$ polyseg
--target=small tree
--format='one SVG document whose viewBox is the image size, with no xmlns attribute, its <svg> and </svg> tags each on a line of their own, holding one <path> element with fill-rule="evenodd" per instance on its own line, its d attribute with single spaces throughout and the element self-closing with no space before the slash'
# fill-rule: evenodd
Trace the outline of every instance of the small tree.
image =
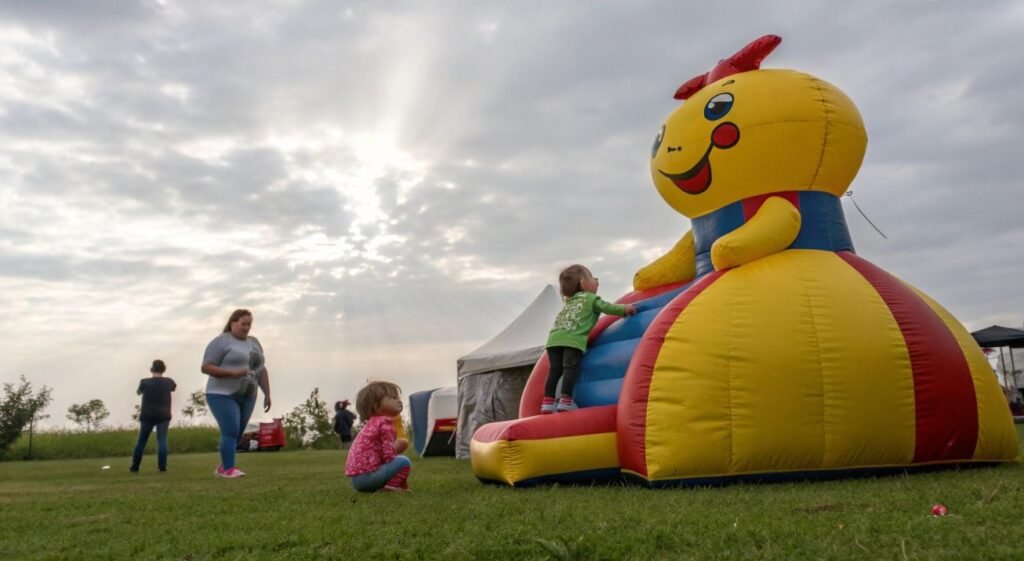
<svg viewBox="0 0 1024 561">
<path fill-rule="evenodd" d="M 44 405 L 36 411 L 29 423 L 29 436 L 27 452 L 24 459 L 28 460 L 32 459 L 32 451 L 34 428 L 39 421 L 44 420 L 51 416 L 47 414 L 42 414 L 42 410 L 46 407 Z M 49 395 L 47 392 L 46 400 L 49 402 Z"/>
<path fill-rule="evenodd" d="M 31 436 L 35 421 L 47 418 L 42 413 L 51 401 L 51 389 L 45 386 L 40 389 L 38 393 L 34 393 L 30 383 L 21 375 L 19 385 L 4 384 L 4 395 L 0 402 L 0 455 L 4 454 L 9 448 L 20 436 L 26 425 L 30 425 L 30 450 L 31 448 Z"/>
<path fill-rule="evenodd" d="M 317 435 L 313 442 L 314 448 L 333 448 L 337 446 L 334 440 L 333 424 L 328 411 L 326 403 L 319 398 L 319 389 L 315 387 L 305 404 L 311 420 L 311 428 Z"/>
<path fill-rule="evenodd" d="M 88 431 L 101 428 L 103 421 L 111 415 L 102 401 L 98 399 L 94 399 L 82 404 L 74 404 L 69 407 L 67 418 L 82 427 Z"/>
<path fill-rule="evenodd" d="M 283 421 L 288 441 L 300 446 L 307 446 L 315 448 L 330 448 L 336 446 L 334 439 L 333 426 L 329 416 L 326 404 L 320 397 L 318 388 L 314 388 L 307 400 L 285 415 Z"/>
<path fill-rule="evenodd" d="M 133 412 L 131 415 L 131 420 L 134 422 L 140 422 L 141 418 L 141 406 L 135 403 Z"/>
<path fill-rule="evenodd" d="M 208 413 L 208 408 L 204 392 L 201 390 L 196 390 L 190 394 L 187 403 L 181 410 L 183 416 L 187 418 L 190 424 L 198 417 L 201 417 Z"/>
</svg>

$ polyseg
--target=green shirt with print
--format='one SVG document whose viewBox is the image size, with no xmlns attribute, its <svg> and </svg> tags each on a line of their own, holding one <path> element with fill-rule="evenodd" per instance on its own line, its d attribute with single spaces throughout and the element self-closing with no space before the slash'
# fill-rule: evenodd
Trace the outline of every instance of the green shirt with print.
<svg viewBox="0 0 1024 561">
<path fill-rule="evenodd" d="M 607 302 L 595 294 L 587 291 L 580 291 L 566 300 L 562 309 L 555 321 L 545 347 L 572 347 L 586 352 L 588 336 L 595 325 L 601 313 L 620 316 L 626 316 L 626 306 Z"/>
</svg>

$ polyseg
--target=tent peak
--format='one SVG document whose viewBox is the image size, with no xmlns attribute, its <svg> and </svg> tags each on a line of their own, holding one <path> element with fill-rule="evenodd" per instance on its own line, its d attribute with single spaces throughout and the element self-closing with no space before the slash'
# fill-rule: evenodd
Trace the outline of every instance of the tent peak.
<svg viewBox="0 0 1024 561">
<path fill-rule="evenodd" d="M 542 353 L 551 326 L 562 305 L 561 299 L 553 286 L 548 283 L 527 307 L 516 318 L 494 337 L 476 349 L 458 359 L 458 377 L 505 368 L 517 367 L 535 363 Z"/>
</svg>

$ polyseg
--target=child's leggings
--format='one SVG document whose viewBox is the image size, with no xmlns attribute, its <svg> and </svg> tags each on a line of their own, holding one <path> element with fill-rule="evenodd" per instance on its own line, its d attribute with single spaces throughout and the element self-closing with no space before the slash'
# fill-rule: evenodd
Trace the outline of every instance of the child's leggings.
<svg viewBox="0 0 1024 561">
<path fill-rule="evenodd" d="M 583 355 L 583 351 L 570 347 L 549 347 L 547 350 L 550 368 L 545 387 L 545 397 L 554 398 L 559 380 L 562 379 L 562 395 L 572 396 L 581 360 Z"/>
<path fill-rule="evenodd" d="M 389 484 L 396 487 L 406 487 L 405 482 L 411 469 L 411 462 L 405 455 L 398 455 L 375 471 L 350 477 L 354 489 L 361 492 L 374 492 Z"/>
</svg>

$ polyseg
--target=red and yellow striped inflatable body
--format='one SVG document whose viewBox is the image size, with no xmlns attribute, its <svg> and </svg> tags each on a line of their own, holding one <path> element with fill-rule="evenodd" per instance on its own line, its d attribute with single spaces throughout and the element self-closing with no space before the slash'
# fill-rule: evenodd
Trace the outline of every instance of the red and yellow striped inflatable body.
<svg viewBox="0 0 1024 561">
<path fill-rule="evenodd" d="M 820 473 L 952 463 L 1015 461 L 1018 441 L 1009 412 L 987 360 L 965 329 L 935 302 L 853 253 L 789 249 L 737 268 L 708 273 L 667 306 L 650 327 L 630 364 L 619 403 L 617 426 L 620 465 L 627 475 L 651 485 L 706 482 L 751 475 Z"/>
</svg>

